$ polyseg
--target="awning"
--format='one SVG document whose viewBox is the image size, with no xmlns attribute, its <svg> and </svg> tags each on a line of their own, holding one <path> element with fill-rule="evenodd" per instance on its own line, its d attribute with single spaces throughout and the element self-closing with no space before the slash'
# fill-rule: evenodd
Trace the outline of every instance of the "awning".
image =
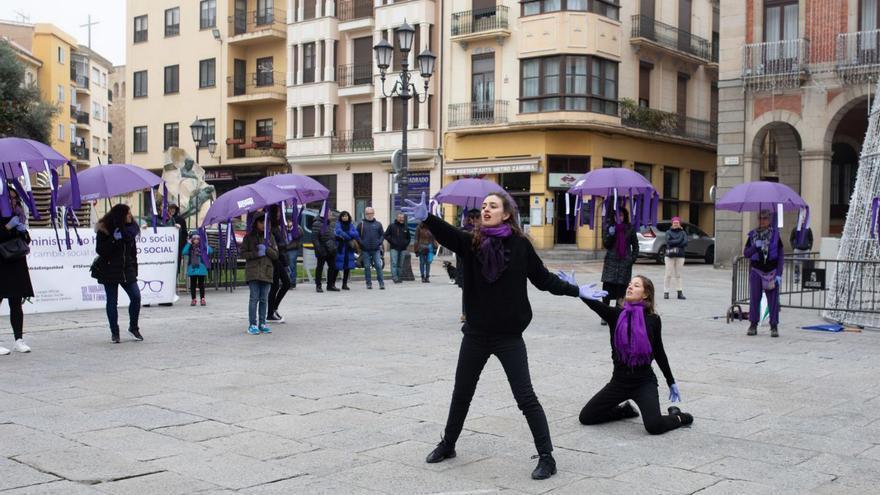
<svg viewBox="0 0 880 495">
<path fill-rule="evenodd" d="M 540 165 L 540 158 L 536 157 L 508 160 L 484 160 L 462 161 L 448 161 L 444 169 L 444 175 L 451 176 L 466 176 L 509 173 L 527 172 L 530 173 L 541 171 Z"/>
</svg>

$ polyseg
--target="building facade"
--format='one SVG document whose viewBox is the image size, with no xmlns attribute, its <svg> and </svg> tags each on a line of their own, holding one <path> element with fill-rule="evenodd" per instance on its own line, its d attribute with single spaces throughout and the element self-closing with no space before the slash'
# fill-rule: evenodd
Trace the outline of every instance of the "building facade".
<svg viewBox="0 0 880 495">
<path fill-rule="evenodd" d="M 515 199 L 532 240 L 540 250 L 569 245 L 585 249 L 601 248 L 598 232 L 574 228 L 573 197 L 565 193 L 578 177 L 591 170 L 604 167 L 626 167 L 641 173 L 652 182 L 662 198 L 659 215 L 663 220 L 677 215 L 712 234 L 713 210 L 708 194 L 715 181 L 716 113 L 717 47 L 718 4 L 710 0 L 648 0 L 625 2 L 614 0 L 453 0 L 444 2 L 443 81 L 443 117 L 446 131 L 444 182 L 464 177 L 483 177 L 500 183 Z"/>
<path fill-rule="evenodd" d="M 23 45 L 5 35 L 0 34 L 0 40 L 6 41 L 15 53 L 18 59 L 22 63 L 25 72 L 22 84 L 25 87 L 38 86 L 39 71 L 42 66 L 42 62 L 37 58 L 33 54 L 30 47 L 33 44 L 28 44 L 28 46 Z M 2 22 L 0 22 L 0 32 L 2 32 Z"/>
<path fill-rule="evenodd" d="M 787 184 L 802 195 L 811 208 L 811 227 L 818 244 L 818 238 L 839 236 L 843 228 L 856 175 L 861 147 L 867 128 L 869 101 L 880 70 L 878 1 L 874 0 L 750 0 L 743 2 L 724 2 L 721 21 L 720 115 L 718 158 L 718 196 L 737 184 L 755 180 L 777 181 Z M 719 211 L 717 222 L 718 263 L 727 265 L 741 252 L 745 234 L 756 223 L 754 218 Z M 785 215 L 785 239 L 797 220 L 793 215 Z"/>
<path fill-rule="evenodd" d="M 218 194 L 268 175 L 289 170 L 285 154 L 286 105 L 285 78 L 287 67 L 285 44 L 287 15 L 282 0 L 204 0 L 193 2 L 174 0 L 127 0 L 127 45 L 125 131 L 125 160 L 160 173 L 166 162 L 166 150 L 171 147 L 182 147 L 206 169 L 206 180 L 216 187 Z M 190 127 L 197 119 L 206 125 L 206 133 L 198 144 L 193 141 Z"/>
<path fill-rule="evenodd" d="M 430 0 L 393 1 L 389 0 L 288 0 L 287 87 L 287 155 L 294 172 L 314 177 L 331 190 L 330 204 L 334 209 L 350 211 L 356 220 L 360 219 L 366 206 L 374 206 L 379 220 L 388 223 L 392 208 L 392 153 L 401 146 L 404 119 L 402 99 L 389 95 L 398 77 L 403 56 L 397 45 L 395 30 L 405 22 L 415 28 L 413 47 L 408 56 L 409 67 L 416 70 L 412 82 L 421 96 L 408 101 L 407 119 L 409 167 L 409 196 L 432 195 L 440 188 L 440 149 L 442 134 L 440 130 L 439 56 L 435 75 L 426 87 L 417 70 L 416 57 L 424 48 L 438 54 L 441 34 L 441 2 Z M 393 61 L 383 85 L 374 60 L 373 46 L 384 38 L 395 46 Z"/>
<path fill-rule="evenodd" d="M 80 44 L 71 55 L 70 79 L 72 88 L 70 102 L 71 128 L 71 150 L 78 168 L 85 168 L 90 166 L 109 163 L 109 150 L 111 138 L 109 116 L 113 103 L 109 88 L 109 78 L 112 71 L 112 63 L 87 47 Z"/>
<path fill-rule="evenodd" d="M 126 105 L 126 87 L 127 75 L 126 66 L 121 65 L 119 66 L 114 66 L 109 76 L 110 99 L 113 99 L 109 111 L 108 134 L 110 135 L 108 157 L 108 163 L 120 163 L 125 161 L 125 145 L 127 133 L 125 125 Z"/>
</svg>

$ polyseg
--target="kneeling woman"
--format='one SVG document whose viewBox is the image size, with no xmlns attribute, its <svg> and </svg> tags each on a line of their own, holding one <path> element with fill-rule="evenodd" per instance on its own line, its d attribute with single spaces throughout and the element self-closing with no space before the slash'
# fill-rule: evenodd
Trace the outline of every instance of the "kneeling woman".
<svg viewBox="0 0 880 495">
<path fill-rule="evenodd" d="M 425 461 L 435 463 L 456 456 L 455 445 L 460 434 L 481 373 L 489 357 L 494 354 L 501 363 L 519 408 L 525 416 L 533 436 L 539 460 L 531 477 L 535 479 L 545 479 L 556 473 L 556 465 L 551 453 L 553 449 L 547 420 L 543 409 L 536 396 L 531 383 L 526 348 L 522 334 L 533 317 L 527 294 L 527 279 L 539 289 L 553 294 L 577 297 L 581 294 L 579 288 L 561 280 L 547 270 L 527 238 L 523 235 L 514 219 L 515 209 L 511 198 L 493 193 L 485 198 L 481 211 L 482 224 L 473 234 L 461 230 L 428 213 L 423 196 L 419 205 L 409 200 L 404 212 L 427 227 L 439 243 L 456 253 L 462 264 L 464 302 L 467 319 L 462 328 L 464 335 L 460 348 L 450 409 L 443 439 Z"/>
<path fill-rule="evenodd" d="M 680 395 L 669 365 L 663 346 L 661 335 L 661 319 L 654 311 L 654 285 L 648 278 L 639 275 L 632 278 L 626 290 L 623 308 L 613 308 L 597 300 L 602 294 L 597 292 L 582 300 L 609 324 L 614 368 L 611 381 L 584 406 L 578 418 L 583 425 L 591 425 L 640 416 L 628 401 L 633 399 L 641 412 L 645 428 L 651 434 L 660 434 L 693 423 L 693 417 L 674 406 L 668 408 L 668 415 L 661 415 L 658 393 L 658 383 L 651 364 L 656 359 L 670 389 L 669 399 L 673 402 L 680 402 Z M 574 285 L 574 276 L 560 273 L 561 278 Z"/>
</svg>

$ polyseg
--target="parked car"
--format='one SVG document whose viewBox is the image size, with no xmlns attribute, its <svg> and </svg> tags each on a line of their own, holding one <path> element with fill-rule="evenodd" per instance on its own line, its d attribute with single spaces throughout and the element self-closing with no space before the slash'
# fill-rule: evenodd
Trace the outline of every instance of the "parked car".
<svg viewBox="0 0 880 495">
<path fill-rule="evenodd" d="M 639 257 L 653 259 L 658 263 L 663 263 L 666 252 L 666 232 L 671 226 L 671 220 L 664 220 L 658 222 L 655 226 L 643 227 L 637 234 L 639 245 Z M 714 263 L 714 249 L 715 239 L 690 223 L 682 222 L 682 226 L 688 237 L 688 244 L 685 251 L 686 259 L 702 259 L 708 264 Z"/>
</svg>

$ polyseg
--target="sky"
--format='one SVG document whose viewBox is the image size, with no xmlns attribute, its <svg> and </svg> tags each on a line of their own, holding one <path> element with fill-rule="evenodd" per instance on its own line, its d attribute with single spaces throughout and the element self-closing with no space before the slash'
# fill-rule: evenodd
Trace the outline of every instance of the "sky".
<svg viewBox="0 0 880 495">
<path fill-rule="evenodd" d="M 125 61 L 125 0 L 0 0 L 0 20 L 23 21 L 18 12 L 30 18 L 24 22 L 35 23 L 45 22 L 54 24 L 78 40 L 79 44 L 88 46 L 88 31 L 86 27 L 80 27 L 88 22 L 88 16 L 91 15 L 91 21 L 99 23 L 92 26 L 91 48 L 109 60 L 115 65 L 123 65 Z"/>
</svg>

